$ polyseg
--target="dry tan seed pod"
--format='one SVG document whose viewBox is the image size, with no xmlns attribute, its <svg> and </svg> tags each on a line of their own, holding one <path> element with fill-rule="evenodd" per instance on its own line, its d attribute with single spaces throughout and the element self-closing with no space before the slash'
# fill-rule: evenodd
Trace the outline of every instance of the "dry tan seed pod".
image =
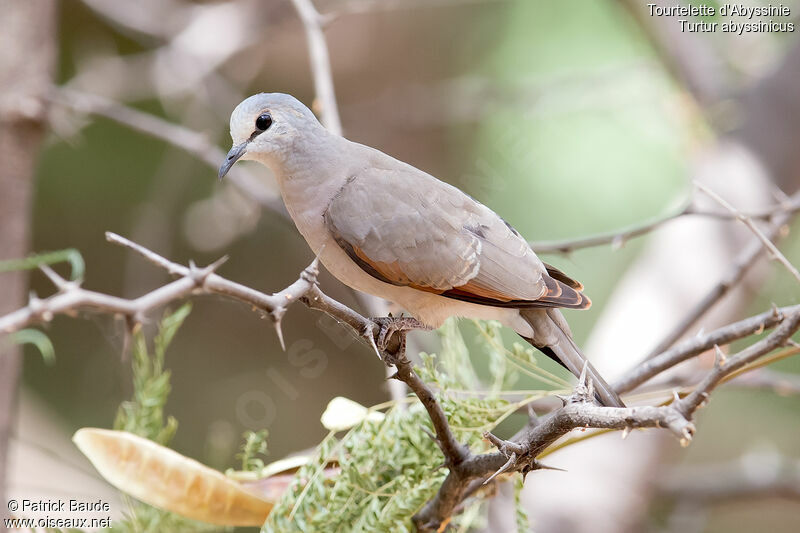
<svg viewBox="0 0 800 533">
<path fill-rule="evenodd" d="M 101 475 L 116 488 L 148 504 L 198 521 L 227 526 L 262 526 L 275 503 L 257 496 L 223 474 L 157 443 L 127 432 L 93 428 L 82 428 L 75 433 L 73 441 L 92 463 Z"/>
</svg>

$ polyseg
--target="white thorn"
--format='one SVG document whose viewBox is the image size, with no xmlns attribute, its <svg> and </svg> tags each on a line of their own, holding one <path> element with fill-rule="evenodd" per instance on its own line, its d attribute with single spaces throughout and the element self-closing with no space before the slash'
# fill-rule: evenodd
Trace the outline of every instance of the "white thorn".
<svg viewBox="0 0 800 533">
<path fill-rule="evenodd" d="M 287 351 L 286 350 L 284 339 L 281 326 L 281 319 L 278 319 L 273 322 L 276 332 L 279 341 L 283 352 Z"/>
<path fill-rule="evenodd" d="M 714 346 L 715 352 L 715 367 L 722 368 L 726 363 L 727 359 L 724 353 L 716 343 Z"/>
</svg>

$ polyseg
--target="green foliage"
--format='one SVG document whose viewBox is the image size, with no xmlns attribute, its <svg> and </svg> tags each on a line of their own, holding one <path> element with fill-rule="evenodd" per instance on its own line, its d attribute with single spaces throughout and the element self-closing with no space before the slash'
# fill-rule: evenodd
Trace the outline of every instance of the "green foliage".
<svg viewBox="0 0 800 533">
<path fill-rule="evenodd" d="M 520 374 L 524 374 L 542 383 L 555 388 L 568 390 L 572 387 L 569 382 L 558 376 L 547 371 L 538 365 L 533 348 L 528 345 L 524 346 L 518 342 L 514 342 L 510 349 L 505 346 L 500 334 L 501 324 L 495 321 L 484 322 L 478 321 L 472 321 L 479 332 L 479 340 L 483 341 L 486 350 L 490 358 L 490 371 L 495 379 L 491 390 L 496 393 L 505 390 L 509 390 L 517 380 Z"/>
<path fill-rule="evenodd" d="M 244 434 L 245 441 L 242 446 L 242 451 L 235 456 L 241 461 L 241 470 L 247 472 L 255 472 L 263 470 L 264 466 L 264 462 L 258 455 L 267 455 L 267 441 L 268 431 L 266 429 L 255 432 L 249 431 Z"/>
<path fill-rule="evenodd" d="M 516 524 L 518 532 L 525 532 L 530 530 L 530 521 L 525 508 L 521 501 L 521 495 L 523 487 L 523 478 L 518 475 L 514 481 L 515 485 L 514 490 L 515 505 L 516 511 Z"/>
<path fill-rule="evenodd" d="M 271 514 L 263 529 L 264 532 L 323 531 L 414 531 L 409 519 L 434 493 L 446 474 L 443 470 L 435 470 L 442 459 L 436 445 L 420 428 L 432 428 L 422 405 L 414 404 L 407 409 L 396 406 L 388 411 L 383 422 L 364 421 L 341 438 L 331 434 L 321 443 L 314 458 L 298 472 L 292 485 Z"/>
<path fill-rule="evenodd" d="M 180 516 L 145 504 L 128 499 L 130 506 L 130 512 L 126 513 L 124 519 L 114 525 L 108 530 L 112 533 L 199 533 L 210 532 L 218 533 L 222 531 L 232 531 L 234 528 L 224 528 L 214 525 L 190 520 Z"/>
<path fill-rule="evenodd" d="M 442 365 L 454 374 L 454 379 L 466 388 L 471 389 L 479 387 L 480 381 L 470 360 L 468 349 L 458 329 L 458 323 L 454 320 L 448 320 L 439 330 L 442 347 L 441 353 Z"/>
<path fill-rule="evenodd" d="M 52 366 L 55 362 L 55 350 L 48 336 L 39 330 L 28 328 L 16 332 L 10 335 L 11 342 L 18 344 L 30 344 L 36 347 L 41 354 L 43 359 L 46 364 Z"/>
<path fill-rule="evenodd" d="M 159 331 L 153 341 L 153 355 L 149 352 L 145 335 L 140 329 L 134 333 L 132 358 L 134 394 L 132 400 L 124 402 L 120 405 L 114 425 L 114 429 L 131 432 L 164 445 L 169 444 L 177 429 L 177 421 L 171 416 L 164 422 L 164 407 L 171 389 L 170 384 L 170 371 L 164 368 L 166 351 L 174 336 L 191 310 L 191 303 L 186 303 L 175 312 L 166 314 L 159 325 Z"/>
<path fill-rule="evenodd" d="M 436 492 L 448 472 L 441 467 L 442 452 L 423 430 L 434 431 L 427 413 L 415 396 L 403 402 L 392 403 L 382 419 L 366 419 L 342 435 L 332 432 L 323 440 L 310 462 L 298 471 L 291 486 L 269 516 L 261 532 L 356 532 L 377 531 L 414 532 L 411 518 Z M 452 319 L 441 330 L 443 348 L 440 356 L 421 354 L 423 364 L 416 369 L 422 378 L 437 391 L 437 396 L 458 439 L 477 454 L 488 449 L 481 435 L 531 400 L 543 396 L 546 391 L 530 391 L 520 402 L 510 402 L 502 398 L 498 387 L 512 381 L 510 365 L 499 363 L 494 364 L 492 389 L 480 394 L 481 386 L 458 328 Z M 460 531 L 467 531 L 482 520 L 482 495 L 480 491 L 451 523 Z M 486 349 L 505 360 L 507 352 L 494 325 L 489 325 L 484 338 Z"/>
<path fill-rule="evenodd" d="M 0 260 L 0 273 L 21 270 L 29 270 L 37 268 L 42 265 L 50 265 L 62 262 L 69 262 L 71 269 L 70 279 L 75 280 L 82 278 L 85 270 L 85 265 L 82 255 L 75 249 L 66 249 L 57 251 L 40 253 L 21 259 Z M 9 336 L 11 342 L 18 344 L 30 344 L 36 347 L 42 356 L 46 364 L 51 365 L 55 363 L 55 351 L 51 341 L 43 332 L 35 329 L 25 329 L 14 333 Z"/>
<path fill-rule="evenodd" d="M 511 389 L 519 377 L 519 372 L 514 368 L 509 368 L 509 362 L 504 348 L 500 331 L 502 326 L 499 322 L 495 321 L 484 322 L 474 321 L 475 325 L 481 334 L 487 338 L 486 347 L 490 363 L 489 369 L 493 379 L 491 390 L 494 393 Z M 531 358 L 533 357 L 531 350 Z"/>
<path fill-rule="evenodd" d="M 69 248 L 62 250 L 37 254 L 23 259 L 16 259 L 0 261 L 0 272 L 6 272 L 20 270 L 28 270 L 37 268 L 41 265 L 50 265 L 62 262 L 68 262 L 71 266 L 71 274 L 70 279 L 75 280 L 83 278 L 85 268 L 85 264 L 82 256 L 78 250 Z"/>
<path fill-rule="evenodd" d="M 170 391 L 170 371 L 165 368 L 166 350 L 191 310 L 191 304 L 187 303 L 174 312 L 165 314 L 159 325 L 158 332 L 153 341 L 153 354 L 149 352 L 145 336 L 141 329 L 135 332 L 133 340 L 133 399 L 120 405 L 113 429 L 131 432 L 164 445 L 169 444 L 177 429 L 177 421 L 172 417 L 164 418 L 164 410 Z M 184 533 L 217 532 L 223 530 L 218 526 L 196 522 L 137 501 L 129 500 L 130 511 L 122 521 L 113 525 L 110 531 L 117 533 Z"/>
</svg>

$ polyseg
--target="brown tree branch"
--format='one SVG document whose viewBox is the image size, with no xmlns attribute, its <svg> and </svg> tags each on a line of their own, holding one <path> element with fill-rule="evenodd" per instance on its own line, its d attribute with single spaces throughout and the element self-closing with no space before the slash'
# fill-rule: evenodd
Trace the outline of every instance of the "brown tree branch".
<svg viewBox="0 0 800 533">
<path fill-rule="evenodd" d="M 734 287 L 740 282 L 764 252 L 762 241 L 755 237 L 739 254 L 723 277 L 712 288 L 681 320 L 669 334 L 657 344 L 647 357 L 652 357 L 667 350 L 676 342 L 719 301 Z M 782 230 L 792 219 L 795 212 L 791 211 L 779 212 L 771 219 L 769 224 L 763 233 L 766 238 L 773 241 L 782 235 Z M 791 203 L 800 201 L 800 191 L 791 196 Z"/>
<path fill-rule="evenodd" d="M 779 261 L 799 282 L 800 280 L 800 273 L 780 251 L 775 245 L 761 230 L 753 221 L 751 217 L 744 215 L 729 203 L 716 193 L 699 182 L 695 182 L 695 186 L 729 211 L 734 216 L 751 230 L 764 246 L 771 254 L 775 260 Z"/>
<path fill-rule="evenodd" d="M 302 301 L 309 307 L 326 313 L 348 326 L 371 345 L 386 364 L 396 367 L 396 372 L 391 377 L 405 383 L 417 396 L 429 414 L 436 434 L 434 439 L 441 448 L 448 466 L 460 464 L 468 455 L 468 450 L 457 441 L 450 427 L 445 414 L 430 387 L 420 379 L 411 362 L 406 356 L 405 332 L 415 329 L 429 329 L 413 319 L 400 318 L 396 319 L 368 319 L 351 309 L 323 293 L 318 287 L 314 286 L 303 296 Z"/>
<path fill-rule="evenodd" d="M 178 278 L 174 281 L 134 299 L 126 299 L 81 288 L 79 283 L 65 280 L 48 268 L 43 269 L 59 290 L 55 295 L 42 299 L 32 296 L 28 305 L 0 318 L 0 333 L 10 333 L 35 324 L 51 321 L 55 315 L 72 313 L 81 310 L 91 310 L 127 316 L 138 322 L 143 322 L 147 313 L 175 301 L 196 294 L 219 294 L 246 303 L 269 314 L 275 324 L 279 337 L 281 320 L 289 305 L 300 298 L 314 286 L 318 269 L 316 260 L 302 272 L 298 280 L 280 292 L 273 294 L 267 294 L 226 279 L 213 272 L 223 263 L 223 259 L 207 267 L 199 268 L 192 263 L 188 267 L 172 262 L 150 250 L 108 231 L 106 235 L 107 240 L 131 249 Z"/>
<path fill-rule="evenodd" d="M 307 37 L 308 49 L 316 95 L 318 100 L 314 109 L 320 111 L 322 124 L 329 130 L 338 135 L 342 135 L 342 127 L 336 100 L 328 50 L 322 28 L 323 19 L 310 0 L 291 0 L 302 22 Z"/>
<path fill-rule="evenodd" d="M 699 407 L 707 401 L 711 392 L 725 377 L 773 350 L 785 344 L 800 326 L 800 310 L 787 315 L 781 323 L 770 335 L 733 356 L 723 359 L 722 353 L 718 351 L 718 356 L 713 369 L 706 377 L 690 394 L 676 402 L 678 409 L 688 417 Z"/>
<path fill-rule="evenodd" d="M 686 216 L 699 216 L 724 220 L 738 219 L 740 214 L 751 219 L 768 221 L 780 214 L 793 215 L 800 211 L 800 195 L 796 195 L 783 203 L 750 213 L 735 213 L 701 209 L 694 206 L 692 201 L 687 202 L 681 209 L 658 219 L 635 225 L 625 229 L 600 234 L 581 238 L 555 241 L 535 241 L 530 243 L 531 247 L 538 253 L 555 253 L 568 254 L 579 249 L 607 245 L 611 245 L 616 248 L 620 247 L 633 238 L 646 235 L 653 231 L 670 222 Z"/>
<path fill-rule="evenodd" d="M 450 517 L 461 497 L 476 479 L 489 479 L 498 471 L 527 473 L 540 467 L 535 458 L 562 436 L 576 428 L 598 428 L 624 430 L 652 427 L 666 428 L 678 437 L 683 445 L 688 445 L 696 431 L 692 419 L 695 411 L 707 401 L 712 390 L 728 375 L 784 344 L 800 326 L 800 310 L 796 310 L 786 315 L 779 326 L 767 337 L 723 361 L 718 359 L 713 369 L 694 390 L 684 398 L 676 400 L 669 405 L 620 408 L 601 407 L 593 403 L 592 384 L 585 382 L 585 376 L 580 380 L 575 392 L 561 408 L 548 415 L 508 441 L 487 435 L 499 451 L 468 457 L 459 465 L 452 467 L 436 496 L 413 518 L 420 531 L 436 531 Z"/>
<path fill-rule="evenodd" d="M 655 356 L 646 359 L 618 380 L 614 385 L 615 390 L 622 393 L 631 391 L 643 383 L 680 363 L 685 361 L 717 346 L 722 346 L 737 340 L 773 327 L 780 323 L 786 315 L 800 311 L 800 305 L 777 308 L 723 327 L 708 333 L 684 340 L 670 349 Z"/>
<path fill-rule="evenodd" d="M 780 372 L 763 368 L 756 371 L 751 371 L 736 378 L 731 383 L 738 387 L 767 390 L 771 391 L 780 396 L 800 395 L 800 376 L 795 374 Z"/>
<path fill-rule="evenodd" d="M 210 142 L 207 136 L 151 114 L 137 110 L 101 96 L 64 88 L 53 87 L 46 97 L 53 103 L 80 113 L 103 117 L 142 133 L 165 142 L 190 154 L 216 171 L 226 154 L 218 147 Z M 244 166 L 234 166 L 229 173 L 231 180 L 246 196 L 255 200 L 262 206 L 288 220 L 288 215 L 276 192 L 269 192 L 256 176 Z"/>
<path fill-rule="evenodd" d="M 412 364 L 405 356 L 405 332 L 411 329 L 428 329 L 412 319 L 369 319 L 326 295 L 317 287 L 318 263 L 316 259 L 300 276 L 298 280 L 279 292 L 267 294 L 224 278 L 213 272 L 224 262 L 224 258 L 207 267 L 199 268 L 192 263 L 188 266 L 180 265 L 142 246 L 109 231 L 106 235 L 107 240 L 132 250 L 178 279 L 134 299 L 126 299 L 80 288 L 79 283 L 65 280 L 48 267 L 41 268 L 58 290 L 57 294 L 44 299 L 32 297 L 27 306 L 0 317 L 0 333 L 10 333 L 32 325 L 50 321 L 58 314 L 71 314 L 82 309 L 127 316 L 138 322 L 143 322 L 150 311 L 189 296 L 201 294 L 218 294 L 246 303 L 269 314 L 282 341 L 280 326 L 282 318 L 289 306 L 299 299 L 311 308 L 325 312 L 348 326 L 373 346 L 386 363 L 397 366 L 396 379 L 406 383 L 418 397 L 430 415 L 436 434 L 436 440 L 442 449 L 449 464 L 459 464 L 468 453 L 457 441 L 448 425 L 446 417 L 433 392 L 417 375 Z"/>
</svg>

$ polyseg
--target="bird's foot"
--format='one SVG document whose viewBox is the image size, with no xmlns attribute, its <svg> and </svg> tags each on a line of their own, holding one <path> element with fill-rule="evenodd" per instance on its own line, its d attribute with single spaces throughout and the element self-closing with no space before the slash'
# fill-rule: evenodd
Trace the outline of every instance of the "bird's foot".
<svg viewBox="0 0 800 533">
<path fill-rule="evenodd" d="M 388 316 L 386 317 L 378 317 L 371 319 L 379 328 L 375 338 L 375 343 L 386 364 L 393 365 L 407 361 L 405 356 L 406 340 L 406 335 L 408 331 L 431 328 L 414 318 L 401 316 L 400 317 Z"/>
</svg>

